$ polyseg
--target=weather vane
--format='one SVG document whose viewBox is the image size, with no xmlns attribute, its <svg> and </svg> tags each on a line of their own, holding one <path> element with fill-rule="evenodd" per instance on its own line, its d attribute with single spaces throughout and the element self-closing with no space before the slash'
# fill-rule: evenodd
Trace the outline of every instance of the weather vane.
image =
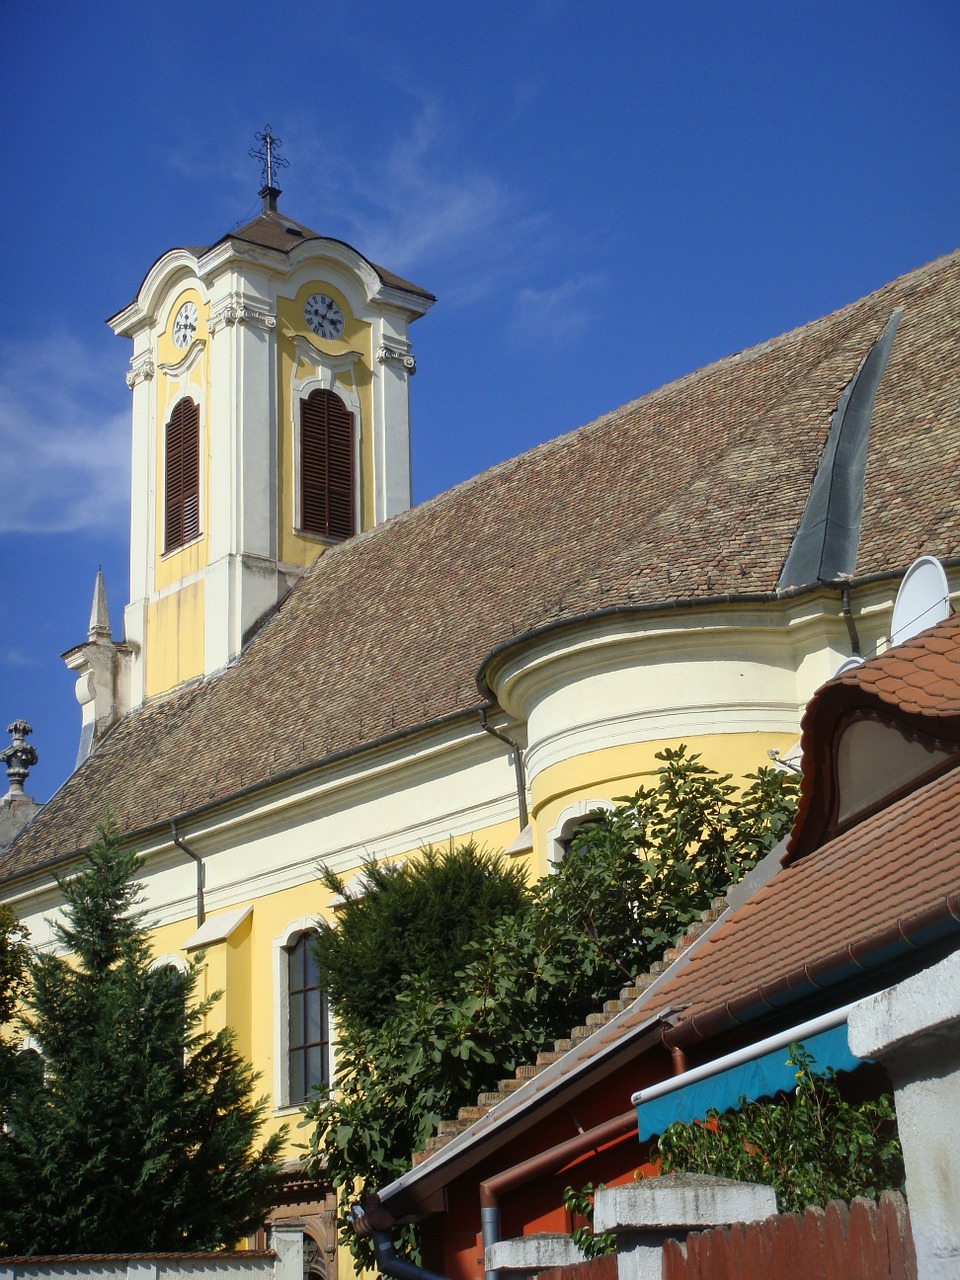
<svg viewBox="0 0 960 1280">
<path fill-rule="evenodd" d="M 257 150 L 251 149 L 249 153 L 250 157 L 260 161 L 262 166 L 264 190 L 275 190 L 275 170 L 290 166 L 289 161 L 277 154 L 277 150 L 283 145 L 281 140 L 273 136 L 268 122 L 262 131 L 255 134 L 255 139 L 263 145 Z"/>
</svg>

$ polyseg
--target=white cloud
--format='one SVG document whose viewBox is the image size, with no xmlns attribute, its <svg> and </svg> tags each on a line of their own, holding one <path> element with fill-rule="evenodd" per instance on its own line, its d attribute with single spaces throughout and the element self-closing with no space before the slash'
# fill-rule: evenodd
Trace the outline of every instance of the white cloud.
<svg viewBox="0 0 960 1280">
<path fill-rule="evenodd" d="M 129 396 L 121 381 L 118 389 L 116 364 L 89 350 L 75 337 L 45 335 L 34 343 L 5 344 L 0 350 L 0 532 L 62 532 L 123 527 L 129 517 Z"/>
<path fill-rule="evenodd" d="M 296 138 L 295 146 L 305 168 L 314 174 L 308 202 L 332 211 L 349 226 L 349 238 L 372 260 L 396 272 L 435 281 L 438 271 L 448 277 L 443 285 L 444 302 L 465 305 L 519 280 L 543 257 L 549 238 L 549 220 L 531 207 L 528 197 L 513 189 L 492 172 L 470 162 L 461 134 L 437 101 L 420 94 L 406 124 L 395 127 L 381 145 L 367 144 L 361 165 L 344 141 L 338 145 L 327 133 L 321 141 L 310 135 Z"/>
<path fill-rule="evenodd" d="M 0 650 L 0 668 L 27 668 L 39 666 L 38 660 L 32 654 L 19 649 Z"/>
<path fill-rule="evenodd" d="M 546 340 L 561 343 L 581 336 L 596 319 L 594 304 L 602 277 L 594 273 L 585 273 L 559 282 L 545 289 L 522 288 L 517 292 L 511 317 L 511 333 L 519 342 L 533 337 L 539 342 Z"/>
</svg>

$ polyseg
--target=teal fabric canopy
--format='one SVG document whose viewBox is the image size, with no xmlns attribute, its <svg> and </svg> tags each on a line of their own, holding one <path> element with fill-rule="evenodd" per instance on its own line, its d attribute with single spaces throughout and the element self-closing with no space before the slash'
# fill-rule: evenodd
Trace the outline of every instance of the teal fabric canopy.
<svg viewBox="0 0 960 1280">
<path fill-rule="evenodd" d="M 708 1110 L 713 1109 L 720 1113 L 737 1108 L 742 1097 L 749 1101 L 772 1096 L 781 1091 L 792 1092 L 796 1086 L 796 1067 L 788 1064 L 789 1044 L 756 1058 L 730 1067 L 715 1074 L 679 1087 L 646 1101 L 641 1100 L 637 1106 L 639 1137 L 641 1143 L 661 1133 L 674 1121 L 690 1122 L 704 1119 Z M 814 1058 L 814 1069 L 822 1072 L 827 1066 L 837 1071 L 850 1071 L 863 1064 L 861 1060 L 853 1055 L 847 1044 L 847 1026 L 845 1022 L 802 1040 L 803 1048 Z"/>
</svg>

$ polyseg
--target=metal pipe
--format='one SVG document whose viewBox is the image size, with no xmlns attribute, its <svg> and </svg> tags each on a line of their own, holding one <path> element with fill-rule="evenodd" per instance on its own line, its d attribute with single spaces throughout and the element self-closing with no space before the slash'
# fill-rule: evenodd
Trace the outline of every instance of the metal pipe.
<svg viewBox="0 0 960 1280">
<path fill-rule="evenodd" d="M 526 787 L 522 751 L 518 743 L 488 723 L 488 707 L 480 707 L 479 714 L 481 725 L 484 730 L 510 747 L 513 753 L 517 789 L 519 820 L 521 832 L 528 824 L 529 819 L 526 799 Z"/>
<path fill-rule="evenodd" d="M 636 1132 L 638 1125 L 637 1112 L 632 1110 L 578 1134 L 480 1183 L 481 1222 L 484 1252 L 490 1244 L 498 1243 L 500 1230 L 499 1197 L 540 1175 L 560 1169 L 571 1160 L 590 1151 Z M 485 1280 L 497 1280 L 497 1272 L 485 1270 Z"/>
<path fill-rule="evenodd" d="M 197 867 L 196 878 L 197 882 L 196 895 L 196 915 L 198 928 L 204 923 L 205 917 L 204 891 L 205 879 L 205 870 L 201 857 L 188 847 L 178 834 L 177 823 L 175 817 L 170 823 L 173 843 L 195 862 Z"/>
<path fill-rule="evenodd" d="M 371 1233 L 377 1267 L 382 1274 L 392 1277 L 396 1280 L 447 1280 L 446 1277 L 398 1257 L 395 1252 L 390 1232 L 374 1228 Z"/>
<path fill-rule="evenodd" d="M 853 656 L 861 657 L 861 645 L 851 607 L 849 585 L 844 584 L 841 590 L 842 613 L 849 635 Z"/>
</svg>

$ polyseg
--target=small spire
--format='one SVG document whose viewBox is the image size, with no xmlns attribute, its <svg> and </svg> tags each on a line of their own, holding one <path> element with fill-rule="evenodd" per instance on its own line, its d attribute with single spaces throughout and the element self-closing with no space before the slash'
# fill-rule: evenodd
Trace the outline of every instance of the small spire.
<svg viewBox="0 0 960 1280">
<path fill-rule="evenodd" d="M 32 727 L 23 719 L 13 721 L 6 730 L 12 737 L 12 744 L 0 753 L 0 762 L 5 763 L 9 786 L 8 797 L 23 796 L 23 784 L 27 777 L 30 768 L 38 762 L 38 755 L 35 749 L 24 740 L 32 733 Z"/>
<path fill-rule="evenodd" d="M 105 585 L 101 565 L 97 573 L 88 630 L 88 639 L 92 641 L 102 637 L 110 640 L 112 633 L 108 612 Z"/>
<path fill-rule="evenodd" d="M 275 212 L 277 208 L 277 200 L 282 191 L 275 183 L 275 170 L 289 166 L 289 161 L 278 155 L 278 149 L 283 145 L 281 140 L 273 136 L 268 122 L 262 131 L 255 135 L 256 140 L 262 144 L 258 150 L 251 149 L 248 154 L 261 162 L 263 184 L 259 193 L 263 202 L 263 213 Z"/>
</svg>

